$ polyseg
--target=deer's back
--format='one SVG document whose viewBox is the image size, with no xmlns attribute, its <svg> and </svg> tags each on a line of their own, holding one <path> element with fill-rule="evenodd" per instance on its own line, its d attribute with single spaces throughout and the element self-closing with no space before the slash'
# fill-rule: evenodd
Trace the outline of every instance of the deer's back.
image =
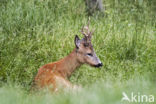
<svg viewBox="0 0 156 104">
<path fill-rule="evenodd" d="M 52 85 L 54 88 L 55 86 L 56 81 L 55 83 L 55 77 L 56 75 L 59 76 L 58 72 L 56 71 L 57 69 L 57 63 L 50 63 L 48 64 L 47 64 L 41 67 L 38 71 L 37 75 L 35 76 L 34 83 L 34 87 L 41 88 L 45 87 L 46 86 Z"/>
</svg>

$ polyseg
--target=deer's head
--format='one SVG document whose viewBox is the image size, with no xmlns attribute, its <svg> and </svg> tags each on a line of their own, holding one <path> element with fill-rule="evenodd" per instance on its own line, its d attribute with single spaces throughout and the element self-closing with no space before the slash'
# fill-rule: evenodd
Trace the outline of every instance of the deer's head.
<svg viewBox="0 0 156 104">
<path fill-rule="evenodd" d="M 93 33 L 93 31 L 89 31 L 89 23 L 88 25 L 82 28 L 81 32 L 84 36 L 84 38 L 80 40 L 78 36 L 76 34 L 75 38 L 76 52 L 78 61 L 81 63 L 85 63 L 95 67 L 100 67 L 102 66 L 102 62 L 100 60 L 96 55 L 95 50 L 94 52 L 93 46 L 91 42 L 91 38 Z"/>
</svg>

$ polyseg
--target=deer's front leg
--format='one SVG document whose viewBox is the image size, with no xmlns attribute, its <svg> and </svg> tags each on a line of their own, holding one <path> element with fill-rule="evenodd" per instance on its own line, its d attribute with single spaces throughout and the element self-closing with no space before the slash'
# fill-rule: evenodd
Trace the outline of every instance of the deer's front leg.
<svg viewBox="0 0 156 104">
<path fill-rule="evenodd" d="M 80 86 L 74 85 L 73 85 L 67 80 L 62 77 L 58 76 L 55 76 L 55 80 L 57 88 L 56 89 L 56 90 L 61 88 L 67 90 L 65 89 L 70 90 L 79 90 L 82 88 Z"/>
</svg>

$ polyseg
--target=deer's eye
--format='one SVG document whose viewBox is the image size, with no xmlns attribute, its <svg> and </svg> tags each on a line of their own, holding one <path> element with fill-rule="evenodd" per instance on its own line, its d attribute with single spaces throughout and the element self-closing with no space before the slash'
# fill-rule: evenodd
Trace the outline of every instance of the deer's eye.
<svg viewBox="0 0 156 104">
<path fill-rule="evenodd" d="M 88 56 L 93 56 L 93 54 L 91 53 L 87 53 Z"/>
</svg>

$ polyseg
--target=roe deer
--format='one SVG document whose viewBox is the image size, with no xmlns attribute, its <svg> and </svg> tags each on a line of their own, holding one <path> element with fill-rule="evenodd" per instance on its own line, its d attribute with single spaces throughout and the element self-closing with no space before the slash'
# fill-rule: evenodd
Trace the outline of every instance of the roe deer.
<svg viewBox="0 0 156 104">
<path fill-rule="evenodd" d="M 39 89 L 45 87 L 49 87 L 47 88 L 53 91 L 57 91 L 60 87 L 61 86 L 62 88 L 75 89 L 79 88 L 78 86 L 74 85 L 71 84 L 67 79 L 78 66 L 79 68 L 82 64 L 86 64 L 85 63 L 95 67 L 101 67 L 102 65 L 101 61 L 99 59 L 94 51 L 93 47 L 91 43 L 91 39 L 93 31 L 91 33 L 89 30 L 89 24 L 81 29 L 83 30 L 81 31 L 84 36 L 84 38 L 80 40 L 78 36 L 76 34 L 75 39 L 75 45 L 76 47 L 69 55 L 58 61 L 47 64 L 46 64 L 39 69 L 37 74 L 35 77 L 32 88 Z M 51 86 L 53 87 L 50 87 Z"/>
</svg>

